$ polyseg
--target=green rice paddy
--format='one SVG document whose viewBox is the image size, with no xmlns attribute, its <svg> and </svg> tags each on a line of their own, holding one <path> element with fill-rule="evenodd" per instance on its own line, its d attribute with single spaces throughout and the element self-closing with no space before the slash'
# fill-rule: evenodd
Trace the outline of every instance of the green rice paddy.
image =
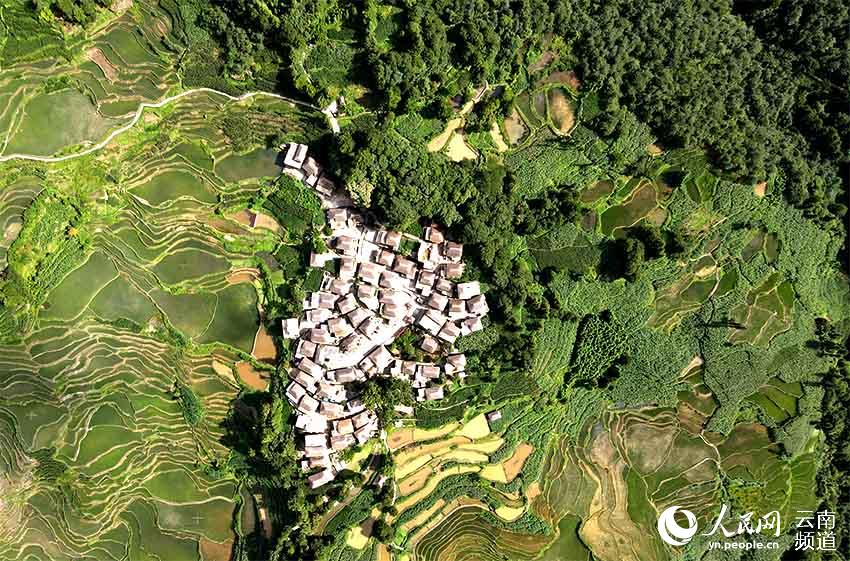
<svg viewBox="0 0 850 561">
<path fill-rule="evenodd" d="M 96 154 L 58 164 L 0 163 L 0 266 L 5 267 L 7 255 L 25 224 L 26 211 L 49 184 L 52 196 L 77 201 L 83 217 L 73 225 L 84 254 L 69 267 L 31 273 L 44 292 L 43 300 L 14 312 L 28 319 L 23 328 L 5 332 L 7 317 L 0 322 L 0 479 L 0 559 L 27 561 L 110 561 L 122 559 L 168 561 L 225 561 L 236 538 L 241 490 L 233 477 L 210 468 L 210 462 L 227 457 L 221 424 L 240 388 L 239 382 L 213 362 L 235 362 L 235 350 L 249 352 L 259 323 L 258 293 L 251 281 L 229 279 L 231 271 L 252 266 L 257 251 L 273 249 L 281 240 L 269 230 L 254 230 L 222 216 L 257 193 L 260 179 L 277 176 L 276 151 L 259 146 L 236 156 L 214 122 L 233 108 L 217 96 L 199 94 L 147 113 L 135 126 Z M 5 67 L 0 77 L 0 124 L 9 137 L 3 154 L 18 152 L 46 155 L 78 152 L 127 122 L 140 103 L 161 99 L 178 85 L 173 61 L 181 43 L 171 32 L 173 17 L 155 2 L 142 0 L 79 46 L 75 64 L 59 59 L 53 75 L 68 76 L 61 84 L 46 83 L 44 74 L 22 60 L 15 73 Z M 263 102 L 262 135 L 279 133 L 290 122 L 294 138 L 302 139 L 316 125 L 285 103 Z M 203 418 L 190 426 L 171 391 L 176 381 L 192 390 L 204 406 Z"/>
</svg>

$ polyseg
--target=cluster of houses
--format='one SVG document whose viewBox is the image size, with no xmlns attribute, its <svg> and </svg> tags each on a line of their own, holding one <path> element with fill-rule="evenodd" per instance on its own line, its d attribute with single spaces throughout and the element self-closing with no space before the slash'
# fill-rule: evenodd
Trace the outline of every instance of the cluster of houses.
<svg viewBox="0 0 850 561">
<path fill-rule="evenodd" d="M 326 269 L 320 290 L 306 295 L 301 316 L 282 320 L 283 336 L 297 341 L 286 395 L 297 411 L 296 427 L 304 440 L 298 443 L 303 470 L 315 472 L 308 478 L 313 489 L 334 479 L 338 471 L 346 467 L 338 455 L 347 448 L 365 443 L 380 431 L 375 413 L 364 406 L 353 388 L 359 383 L 380 375 L 409 380 L 419 401 L 443 399 L 443 385 L 447 380 L 465 378 L 466 356 L 452 350 L 458 337 L 483 329 L 482 318 L 489 309 L 478 282 L 454 282 L 463 275 L 462 245 L 448 240 L 436 226 L 427 227 L 422 238 L 374 226 L 333 183 L 307 153 L 307 146 L 294 143 L 284 146 L 284 171 L 316 190 L 326 211 L 330 230 L 327 240 L 328 252 L 310 255 L 310 265 Z M 414 327 L 421 336 L 418 343 L 423 351 L 440 362 L 414 362 L 395 356 L 388 347 L 403 333 Z M 401 415 L 412 415 L 412 409 L 402 405 L 395 407 Z"/>
</svg>

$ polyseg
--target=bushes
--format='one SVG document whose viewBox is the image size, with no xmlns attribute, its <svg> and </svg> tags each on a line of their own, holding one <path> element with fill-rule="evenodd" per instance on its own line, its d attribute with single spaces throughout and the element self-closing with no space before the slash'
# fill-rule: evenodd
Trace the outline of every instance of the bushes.
<svg viewBox="0 0 850 561">
<path fill-rule="evenodd" d="M 380 378 L 367 381 L 362 391 L 361 396 L 363 403 L 367 408 L 376 412 L 382 426 L 389 426 L 395 419 L 397 415 L 394 409 L 395 405 L 413 405 L 413 391 L 409 381 L 396 378 Z"/>
<path fill-rule="evenodd" d="M 192 427 L 196 426 L 205 418 L 205 410 L 202 402 L 192 388 L 176 379 L 171 390 L 172 396 L 179 402 L 185 421 Z"/>
<path fill-rule="evenodd" d="M 88 219 L 81 200 L 76 197 L 67 197 L 52 193 L 50 189 L 45 189 L 24 212 L 22 229 L 7 252 L 8 266 L 0 281 L 0 302 L 10 316 L 18 316 L 22 324 L 29 324 L 51 290 L 71 271 L 81 264 L 85 259 L 90 240 L 84 226 Z M 0 338 L 20 334 L 0 332 Z"/>
<path fill-rule="evenodd" d="M 376 501 L 376 498 L 371 488 L 365 488 L 344 508 L 328 522 L 324 530 L 325 535 L 333 536 L 343 533 L 353 526 L 359 524 L 368 517 Z"/>
<path fill-rule="evenodd" d="M 462 419 L 468 409 L 474 405 L 479 392 L 477 387 L 468 386 L 449 394 L 446 398 L 435 403 L 432 408 L 423 403 L 416 406 L 415 417 L 417 421 L 417 426 L 424 428 L 435 428 L 450 422 Z"/>
<path fill-rule="evenodd" d="M 288 175 L 284 174 L 277 180 L 273 192 L 267 197 L 262 206 L 290 233 L 291 237 L 297 240 L 302 238 L 310 229 L 321 226 L 326 222 L 319 198 L 313 190 Z"/>
<path fill-rule="evenodd" d="M 35 0 L 36 8 L 39 12 L 50 11 L 64 20 L 83 25 L 87 25 L 93 22 L 101 9 L 111 6 L 113 0 Z"/>
<path fill-rule="evenodd" d="M 623 325 L 607 310 L 600 313 L 587 316 L 580 322 L 575 348 L 571 362 L 570 369 L 564 382 L 573 385 L 577 384 L 589 387 L 597 386 L 605 387 L 616 374 L 617 367 L 628 362 L 629 339 Z"/>
</svg>

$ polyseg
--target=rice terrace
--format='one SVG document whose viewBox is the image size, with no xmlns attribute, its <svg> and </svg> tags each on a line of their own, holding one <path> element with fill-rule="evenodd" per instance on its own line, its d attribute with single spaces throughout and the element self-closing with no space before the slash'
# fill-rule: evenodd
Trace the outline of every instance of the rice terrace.
<svg viewBox="0 0 850 561">
<path fill-rule="evenodd" d="M 2 0 L 0 4 L 0 561 L 518 561 L 845 560 L 850 547 L 850 420 L 850 282 L 847 275 L 848 139 L 848 8 L 839 2 L 636 2 L 369 0 Z"/>
</svg>

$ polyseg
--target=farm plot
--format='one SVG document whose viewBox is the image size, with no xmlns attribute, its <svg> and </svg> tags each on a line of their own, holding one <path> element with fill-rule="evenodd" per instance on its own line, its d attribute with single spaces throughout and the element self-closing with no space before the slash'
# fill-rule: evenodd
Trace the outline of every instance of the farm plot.
<svg viewBox="0 0 850 561">
<path fill-rule="evenodd" d="M 739 326 L 733 327 L 729 339 L 733 343 L 745 342 L 755 346 L 767 346 L 774 337 L 791 328 L 795 301 L 795 295 L 793 287 L 789 281 L 782 279 L 782 275 L 777 272 L 771 274 L 762 284 L 748 293 L 746 301 L 732 310 L 732 318 Z"/>
<path fill-rule="evenodd" d="M 32 466 L 26 456 L 37 459 L 36 476 L 24 482 L 21 490 L 29 490 L 27 503 L 34 516 L 16 521 L 15 538 L 0 545 L 0 558 L 18 558 L 25 549 L 36 559 L 56 558 L 34 547 L 48 540 L 65 554 L 106 560 L 104 546 L 112 542 L 129 556 L 140 556 L 142 547 L 174 547 L 171 558 L 197 559 L 198 541 L 224 542 L 234 538 L 228 521 L 233 511 L 235 486 L 230 481 L 212 481 L 197 465 L 196 446 L 221 451 L 219 423 L 227 412 L 226 403 L 235 388 L 219 381 L 206 366 L 210 358 L 188 356 L 181 358 L 160 342 L 90 320 L 82 320 L 34 332 L 23 346 L 0 348 L 0 367 L 12 375 L 0 401 L 0 413 L 15 422 L 18 440 L 8 444 L 18 457 L 8 473 L 24 477 Z M 201 430 L 191 431 L 185 424 L 180 407 L 167 393 L 174 377 L 184 377 L 203 394 L 207 415 Z M 63 497 L 73 494 L 76 505 L 71 509 Z"/>
<path fill-rule="evenodd" d="M 561 134 L 568 134 L 572 129 L 576 122 L 575 109 L 570 99 L 566 90 L 559 88 L 551 88 L 546 93 L 546 97 L 548 114 L 556 131 Z"/>
<path fill-rule="evenodd" d="M 624 559 L 670 559 L 670 553 L 657 538 L 654 529 L 658 513 L 670 505 L 681 505 L 695 513 L 700 523 L 709 523 L 716 515 L 718 498 L 722 493 L 732 497 L 734 511 L 763 513 L 779 509 L 783 520 L 789 508 L 810 508 L 813 477 L 811 467 L 814 457 L 812 444 L 791 458 L 783 458 L 776 443 L 770 440 L 766 427 L 747 423 L 737 425 L 728 436 L 705 431 L 702 424 L 693 424 L 681 409 L 647 407 L 639 410 L 608 411 L 599 419 L 586 423 L 575 444 L 566 438 L 556 440 L 548 453 L 539 484 L 541 489 L 530 505 L 537 515 L 558 527 L 559 541 L 580 560 L 588 558 L 584 548 L 592 549 L 594 557 L 605 561 Z M 682 374 L 695 390 L 689 407 L 710 411 L 713 407 L 702 391 L 701 364 L 695 361 Z M 554 552 L 547 552 L 543 558 L 557 558 Z M 721 488 L 721 481 L 730 481 L 726 488 Z"/>
<path fill-rule="evenodd" d="M 121 120 L 102 117 L 86 95 L 74 89 L 67 89 L 56 92 L 40 94 L 32 99 L 23 110 L 17 130 L 6 147 L 6 152 L 42 155 L 51 155 L 64 147 L 99 140 L 104 137 L 109 130 L 121 124 Z M 58 127 L 54 123 L 69 123 L 69 125 Z"/>
<path fill-rule="evenodd" d="M 645 179 L 641 180 L 632 178 L 615 192 L 615 196 L 622 192 L 626 193 L 621 203 L 610 206 L 599 213 L 599 227 L 601 232 L 606 235 L 611 235 L 618 229 L 631 227 L 649 216 L 651 212 L 658 208 L 664 195 L 654 182 Z"/>
<path fill-rule="evenodd" d="M 41 62 L 52 66 L 49 75 L 27 58 L 19 57 L 4 65 L 4 73 L 0 80 L 0 104 L 6 105 L 0 111 L 0 123 L 8 134 L 3 153 L 31 153 L 45 156 L 89 145 L 103 139 L 109 131 L 127 122 L 140 103 L 160 99 L 179 82 L 173 63 L 179 51 L 179 42 L 172 33 L 171 18 L 158 3 L 147 0 L 138 0 L 134 6 L 87 37 L 78 37 L 76 41 L 63 45 L 61 51 L 41 51 Z M 44 38 L 51 25 L 40 21 L 31 32 L 32 36 Z M 6 44 L 6 51 L 20 46 Z M 28 55 L 39 53 L 39 48 L 33 48 Z M 15 18 L 6 10 L 5 18 Z"/>
<path fill-rule="evenodd" d="M 546 319 L 543 324 L 543 328 L 535 334 L 534 343 L 534 355 L 531 370 L 533 376 L 543 388 L 550 390 L 559 386 L 563 381 L 563 376 L 568 370 L 578 327 L 578 322 L 571 322 L 554 319 Z"/>
<path fill-rule="evenodd" d="M 648 321 L 650 327 L 662 329 L 669 332 L 682 321 L 683 317 L 699 309 L 709 298 L 721 296 L 734 288 L 737 277 L 737 271 L 731 268 L 725 274 L 712 255 L 703 255 L 687 265 L 683 276 L 671 285 L 657 293 L 654 304 L 655 311 Z"/>
<path fill-rule="evenodd" d="M 268 155 L 233 166 L 232 153 L 217 130 L 199 127 L 199 114 L 208 111 L 215 121 L 233 106 L 202 95 L 156 111 L 101 152 L 77 160 L 47 165 L 2 164 L 5 187 L 0 193 L 0 218 L 3 224 L 20 224 L 9 257 L 18 269 L 38 281 L 45 295 L 23 328 L 7 329 L 1 316 L 0 379 L 0 538 L 0 559 L 109 561 L 114 559 L 227 560 L 238 537 L 233 522 L 240 492 L 236 480 L 227 475 L 212 476 L 211 462 L 228 456 L 223 442 L 223 422 L 240 387 L 232 368 L 242 357 L 236 352 L 255 353 L 257 360 L 275 361 L 274 346 L 259 328 L 258 301 L 254 281 L 259 252 L 270 252 L 287 232 L 241 225 L 225 217 L 272 184 L 259 185 L 257 175 L 273 174 Z M 115 34 L 109 36 L 126 65 L 146 67 L 147 49 L 137 35 Z M 43 277 L 46 249 L 52 252 L 57 240 L 80 241 L 69 265 Z M 72 200 L 78 206 L 57 204 L 55 216 L 41 214 L 47 197 L 53 202 Z M 303 123 L 292 133 L 302 138 L 312 125 Z M 69 210 L 80 207 L 87 220 Z M 231 166 L 228 178 L 216 173 Z M 299 123 L 300 113 L 285 117 Z M 280 133 L 275 121 L 264 121 Z"/>
<path fill-rule="evenodd" d="M 400 498 L 396 505 L 399 515 L 403 515 L 405 528 L 412 529 L 412 520 L 422 520 L 414 515 L 404 514 L 410 507 L 423 508 L 418 504 L 430 498 L 445 479 L 468 474 L 480 473 L 482 477 L 498 469 L 503 479 L 507 469 L 500 463 L 490 464 L 490 456 L 506 444 L 499 434 L 492 433 L 484 414 L 479 414 L 463 424 L 452 423 L 443 428 L 426 431 L 404 429 L 390 433 L 388 441 L 392 450 Z M 521 462 L 508 460 L 505 464 L 515 477 L 521 467 Z M 528 445 L 519 444 L 517 453 L 523 455 Z"/>
<path fill-rule="evenodd" d="M 784 382 L 776 377 L 760 388 L 757 392 L 746 399 L 756 404 L 771 418 L 778 423 L 782 423 L 798 415 L 799 411 L 798 402 L 803 395 L 803 385 L 799 382 Z"/>
<path fill-rule="evenodd" d="M 445 524 L 451 525 L 456 512 L 464 509 L 474 514 L 483 531 L 493 533 L 500 549 L 520 558 L 529 558 L 543 550 L 553 537 L 543 520 L 528 510 L 535 496 L 532 489 L 546 455 L 547 444 L 559 417 L 550 410 L 538 414 L 530 404 L 518 405 L 512 402 L 504 404 L 500 410 L 502 419 L 488 423 L 484 415 L 479 414 L 460 424 L 453 423 L 441 430 L 422 431 L 417 436 L 425 438 L 416 440 L 409 428 L 404 439 L 397 439 L 393 455 L 398 494 L 392 523 L 404 534 L 404 544 L 417 560 L 432 547 L 445 552 L 436 554 L 440 559 L 460 552 L 464 547 L 433 536 L 440 535 Z M 392 432 L 388 441 L 394 441 Z"/>
<path fill-rule="evenodd" d="M 781 245 L 778 236 L 774 233 L 767 232 L 762 229 L 756 229 L 751 234 L 751 236 L 741 251 L 741 258 L 746 262 L 750 262 L 758 255 L 762 255 L 767 263 L 774 263 L 778 256 Z"/>
<path fill-rule="evenodd" d="M 598 245 L 599 235 L 584 231 L 574 224 L 566 224 L 534 239 L 528 240 L 528 245 L 537 267 L 541 269 L 552 268 L 556 270 L 566 270 L 578 273 L 586 273 L 596 268 L 599 264 L 601 252 Z"/>
<path fill-rule="evenodd" d="M 430 561 L 476 561 L 501 560 L 509 556 L 516 559 L 532 559 L 544 548 L 550 538 L 544 535 L 524 534 L 499 528 L 490 523 L 479 507 L 470 506 L 457 509 L 451 513 L 423 538 L 417 543 L 413 553 L 415 559 Z"/>
</svg>

